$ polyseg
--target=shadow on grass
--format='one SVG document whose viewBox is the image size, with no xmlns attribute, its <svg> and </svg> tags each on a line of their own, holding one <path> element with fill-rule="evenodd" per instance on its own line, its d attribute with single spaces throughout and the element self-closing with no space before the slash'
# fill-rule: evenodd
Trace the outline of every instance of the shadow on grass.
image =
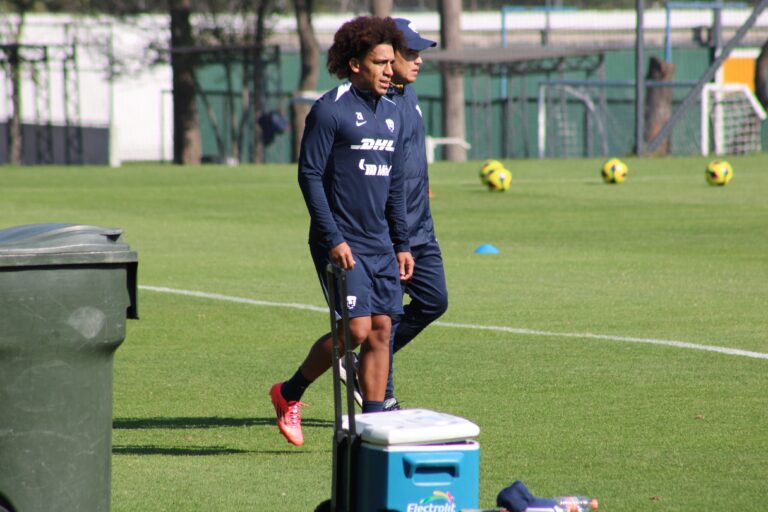
<svg viewBox="0 0 768 512">
<path fill-rule="evenodd" d="M 207 448 L 190 448 L 192 447 L 179 448 L 152 446 L 127 445 L 129 446 L 113 446 L 112 453 L 119 455 L 156 455 L 179 456 L 211 456 L 247 453 L 249 451 L 236 449 L 211 447 Z"/>
<path fill-rule="evenodd" d="M 154 417 L 150 418 L 118 418 L 113 420 L 113 429 L 197 429 L 231 427 L 266 426 L 276 424 L 274 417 L 264 418 L 237 418 L 215 417 L 187 417 L 165 418 Z M 334 422 L 307 418 L 302 418 L 302 427 L 332 427 Z"/>
<path fill-rule="evenodd" d="M 266 455 L 299 455 L 306 454 L 306 450 L 297 450 L 294 448 L 288 448 L 284 450 L 258 450 L 254 451 L 228 448 L 206 447 L 187 447 L 183 448 L 173 447 L 165 447 L 150 445 L 145 446 L 139 445 L 117 445 L 112 447 L 112 455 L 130 455 L 149 456 L 153 455 L 170 456 L 216 456 L 248 453 Z"/>
<path fill-rule="evenodd" d="M 129 430 L 154 429 L 198 429 L 238 427 L 263 426 L 276 429 L 276 421 L 274 417 L 262 418 L 201 417 L 173 417 L 167 418 L 152 417 L 148 418 L 117 418 L 113 420 L 113 428 Z M 153 455 L 176 456 L 215 456 L 248 453 L 275 454 L 300 454 L 304 452 L 293 449 L 279 450 L 261 450 L 255 451 L 221 447 L 168 447 L 152 445 L 117 445 L 112 447 L 112 453 L 118 455 Z M 304 418 L 302 422 L 302 427 L 327 428 L 333 428 L 333 421 Z"/>
</svg>

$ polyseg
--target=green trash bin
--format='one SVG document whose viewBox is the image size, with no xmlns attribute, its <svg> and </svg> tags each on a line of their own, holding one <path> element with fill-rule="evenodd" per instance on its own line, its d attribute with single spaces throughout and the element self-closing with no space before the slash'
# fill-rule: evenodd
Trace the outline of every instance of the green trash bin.
<svg viewBox="0 0 768 512">
<path fill-rule="evenodd" d="M 122 239 L 121 230 L 83 225 L 59 224 L 35 224 L 0 230 L 0 511 L 21 512 L 91 512 L 108 511 L 110 507 L 112 404 L 112 364 L 114 352 L 125 338 L 126 318 L 137 318 L 137 255 Z"/>
</svg>

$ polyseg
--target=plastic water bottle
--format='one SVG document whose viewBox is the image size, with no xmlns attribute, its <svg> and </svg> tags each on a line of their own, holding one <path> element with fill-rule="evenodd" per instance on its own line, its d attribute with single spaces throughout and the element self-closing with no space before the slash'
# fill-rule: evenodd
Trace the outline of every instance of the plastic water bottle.
<svg viewBox="0 0 768 512">
<path fill-rule="evenodd" d="M 598 500 L 594 498 L 590 498 L 585 496 L 564 496 L 554 498 L 558 503 L 556 510 L 562 510 L 562 512 L 590 512 L 598 509 Z"/>
</svg>

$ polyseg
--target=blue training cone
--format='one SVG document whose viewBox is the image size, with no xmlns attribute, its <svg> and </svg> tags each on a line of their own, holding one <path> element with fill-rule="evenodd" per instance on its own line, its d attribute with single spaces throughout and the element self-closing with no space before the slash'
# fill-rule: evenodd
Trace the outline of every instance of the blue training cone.
<svg viewBox="0 0 768 512">
<path fill-rule="evenodd" d="M 480 246 L 474 251 L 477 254 L 499 254 L 500 250 L 493 245 L 491 244 L 484 244 Z"/>
</svg>

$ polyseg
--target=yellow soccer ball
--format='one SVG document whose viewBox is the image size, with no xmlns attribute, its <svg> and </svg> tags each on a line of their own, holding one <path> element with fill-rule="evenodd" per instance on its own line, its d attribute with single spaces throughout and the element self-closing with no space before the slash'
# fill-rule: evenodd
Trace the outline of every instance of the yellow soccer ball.
<svg viewBox="0 0 768 512">
<path fill-rule="evenodd" d="M 705 173 L 706 182 L 714 186 L 725 186 L 730 182 L 733 176 L 733 168 L 729 162 L 722 160 L 715 160 L 708 163 Z"/>
<path fill-rule="evenodd" d="M 625 181 L 629 170 L 627 165 L 624 162 L 617 158 L 611 158 L 602 165 L 601 173 L 603 180 L 607 183 L 621 183 Z"/>
<path fill-rule="evenodd" d="M 512 180 L 512 173 L 508 169 L 501 167 L 503 168 L 496 168 L 489 173 L 487 177 L 487 185 L 490 191 L 505 191 L 510 188 Z"/>
<path fill-rule="evenodd" d="M 480 169 L 479 174 L 480 179 L 483 184 L 486 185 L 488 184 L 488 176 L 493 170 L 498 169 L 503 169 L 504 167 L 502 163 L 497 160 L 490 159 L 485 161 Z"/>
</svg>

